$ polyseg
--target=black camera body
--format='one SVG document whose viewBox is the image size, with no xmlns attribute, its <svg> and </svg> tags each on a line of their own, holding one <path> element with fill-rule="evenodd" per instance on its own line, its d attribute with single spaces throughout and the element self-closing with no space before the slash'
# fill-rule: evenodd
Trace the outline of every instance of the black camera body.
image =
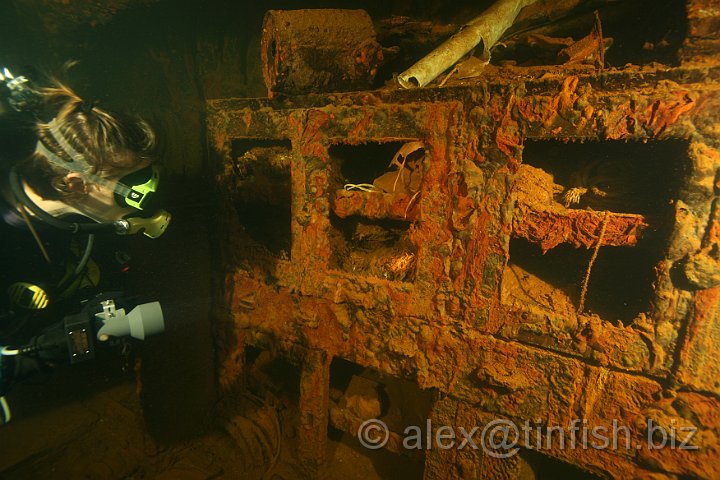
<svg viewBox="0 0 720 480">
<path fill-rule="evenodd" d="M 143 340 L 148 336 L 164 331 L 164 319 L 160 303 L 156 301 L 142 304 L 134 304 L 123 298 L 119 291 L 99 295 L 91 300 L 87 301 L 80 312 L 66 316 L 63 320 L 49 326 L 38 335 L 29 340 L 26 345 L 19 347 L 4 346 L 0 348 L 0 398 L 8 392 L 14 382 L 23 376 L 23 372 L 37 371 L 39 364 L 63 362 L 74 364 L 93 359 L 96 355 L 96 350 L 99 345 L 110 346 L 127 341 L 128 337 Z M 118 305 L 124 305 L 131 311 L 127 312 Z M 117 306 L 116 299 L 120 299 Z"/>
</svg>

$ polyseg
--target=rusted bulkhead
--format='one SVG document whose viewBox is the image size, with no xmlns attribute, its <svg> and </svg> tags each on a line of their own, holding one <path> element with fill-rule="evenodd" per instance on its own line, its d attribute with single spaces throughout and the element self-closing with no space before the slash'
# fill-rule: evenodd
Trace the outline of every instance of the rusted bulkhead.
<svg viewBox="0 0 720 480">
<path fill-rule="evenodd" d="M 436 393 L 428 416 L 436 424 L 472 429 L 498 418 L 568 427 L 576 419 L 611 429 L 615 421 L 630 428 L 632 449 L 547 448 L 542 453 L 602 477 L 631 478 L 720 477 L 720 286 L 717 280 L 720 213 L 720 66 L 711 44 L 697 47 L 690 36 L 677 67 L 629 67 L 598 72 L 597 68 L 489 67 L 483 76 L 455 87 L 313 95 L 286 102 L 226 99 L 207 102 L 209 129 L 217 157 L 222 300 L 219 305 L 220 382 L 226 389 L 242 381 L 247 346 L 279 353 L 298 368 L 300 386 L 297 407 L 302 419 L 297 438 L 298 451 L 312 478 L 324 467 L 332 362 L 339 359 Z M 520 474 L 517 460 L 492 458 L 474 450 L 434 450 L 423 452 L 425 478 L 511 478 Z M 424 144 L 424 158 L 402 167 L 421 176 L 404 191 L 367 189 L 388 173 L 400 175 L 393 156 L 412 141 Z M 693 450 L 648 448 L 647 424 L 697 428 Z M 603 194 L 601 183 L 579 185 L 572 182 L 594 175 L 619 183 L 618 196 Z"/>
</svg>

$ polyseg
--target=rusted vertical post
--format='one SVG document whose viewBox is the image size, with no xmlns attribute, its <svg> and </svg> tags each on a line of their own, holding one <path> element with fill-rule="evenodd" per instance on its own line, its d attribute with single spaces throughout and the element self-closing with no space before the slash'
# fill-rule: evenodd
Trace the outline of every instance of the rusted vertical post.
<svg viewBox="0 0 720 480">
<path fill-rule="evenodd" d="M 298 453 L 302 467 L 309 478 L 318 478 L 325 463 L 325 455 L 328 423 L 329 393 L 329 359 L 326 352 L 310 350 L 306 355 L 301 369 L 299 408 L 301 412 L 298 439 Z"/>
</svg>

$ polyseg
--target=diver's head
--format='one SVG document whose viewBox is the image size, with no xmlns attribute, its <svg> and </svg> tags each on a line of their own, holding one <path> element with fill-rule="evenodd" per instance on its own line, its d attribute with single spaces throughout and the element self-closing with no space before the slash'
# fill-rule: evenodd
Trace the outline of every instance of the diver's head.
<svg viewBox="0 0 720 480">
<path fill-rule="evenodd" d="M 48 101 L 60 104 L 60 110 L 50 122 L 37 124 L 39 138 L 34 154 L 16 168 L 24 181 L 30 197 L 42 208 L 57 217 L 73 213 L 79 213 L 100 223 L 112 223 L 122 219 L 152 214 L 151 201 L 159 183 L 159 171 L 153 164 L 154 133 L 147 123 L 140 119 L 110 113 L 84 101 L 66 86 L 60 86 L 44 90 Z M 167 225 L 168 218 L 162 225 L 161 232 L 148 236 L 159 236 Z"/>
</svg>

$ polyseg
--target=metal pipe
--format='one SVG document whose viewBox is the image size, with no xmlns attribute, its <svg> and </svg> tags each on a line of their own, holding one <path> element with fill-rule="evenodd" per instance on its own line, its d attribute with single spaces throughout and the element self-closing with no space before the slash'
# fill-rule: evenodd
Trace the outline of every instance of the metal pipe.
<svg viewBox="0 0 720 480">
<path fill-rule="evenodd" d="M 465 55 L 482 42 L 482 57 L 489 60 L 490 48 L 514 22 L 520 10 L 526 6 L 533 4 L 537 0 L 499 0 L 487 10 L 464 26 L 456 34 L 404 72 L 398 76 L 398 81 L 403 88 L 423 87 L 432 81 L 443 72 L 452 66 Z"/>
</svg>

